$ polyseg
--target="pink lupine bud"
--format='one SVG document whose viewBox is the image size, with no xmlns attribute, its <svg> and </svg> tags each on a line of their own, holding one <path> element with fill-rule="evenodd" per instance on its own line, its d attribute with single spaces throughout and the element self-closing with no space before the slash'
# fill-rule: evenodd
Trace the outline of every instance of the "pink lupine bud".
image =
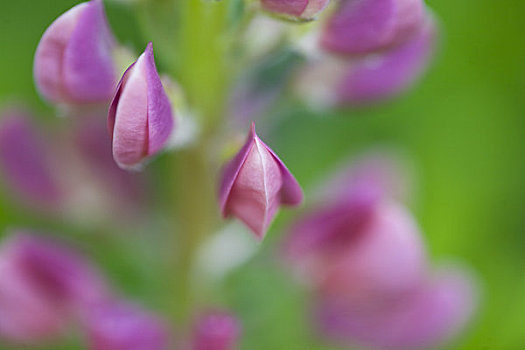
<svg viewBox="0 0 525 350">
<path fill-rule="evenodd" d="M 298 19 L 307 20 L 315 18 L 326 6 L 330 0 L 261 0 L 261 4 L 263 9 L 270 12 Z"/>
<path fill-rule="evenodd" d="M 296 206 L 302 202 L 303 196 L 301 188 L 291 173 L 277 156 L 255 133 L 255 125 L 252 124 L 247 140 L 239 152 L 226 166 L 224 170 L 219 195 L 221 210 L 224 217 L 235 216 L 244 222 L 256 235 L 259 239 L 263 238 L 273 218 L 281 205 Z"/>
<path fill-rule="evenodd" d="M 85 321 L 87 330 L 90 349 L 95 350 L 165 350 L 169 349 L 169 339 L 166 325 L 156 316 L 132 304 L 120 301 L 115 301 L 93 306 L 89 311 Z"/>
<path fill-rule="evenodd" d="M 238 320 L 230 313 L 214 311 L 203 314 L 198 318 L 194 327 L 193 338 L 189 350 L 236 350 L 241 331 L 241 326 Z"/>
<path fill-rule="evenodd" d="M 45 209 L 58 205 L 62 198 L 63 194 L 49 162 L 50 151 L 45 143 L 40 138 L 30 120 L 29 116 L 24 112 L 12 110 L 4 113 L 0 122 L 0 173 L 2 178 L 8 186 L 12 195 L 29 205 Z"/>
<path fill-rule="evenodd" d="M 172 132 L 174 125 L 174 118 L 170 102 L 165 92 L 156 68 L 153 53 L 153 48 L 150 42 L 144 53 L 127 69 L 118 85 L 117 89 L 109 110 L 108 119 L 108 127 L 112 137 L 113 153 L 114 160 L 122 168 L 131 169 L 140 167 L 147 158 L 153 156 L 164 148 Z"/>
<path fill-rule="evenodd" d="M 407 40 L 418 27 L 425 21 L 425 8 L 422 0 L 342 0 L 338 8 L 328 20 L 322 34 L 321 44 L 324 49 L 340 54 L 359 55 L 375 52 L 397 45 Z"/>
<path fill-rule="evenodd" d="M 367 57 L 351 65 L 336 87 L 337 105 L 362 104 L 374 102 L 394 96 L 407 89 L 421 74 L 429 63 L 435 45 L 436 31 L 434 21 L 430 21 L 406 42 L 382 55 Z"/>
<path fill-rule="evenodd" d="M 42 37 L 37 49 L 34 60 L 34 73 L 36 85 L 41 94 L 48 100 L 55 103 L 77 104 L 109 102 L 113 93 L 116 79 L 112 55 L 114 39 L 109 28 L 101 0 L 93 0 L 89 2 L 79 4 L 62 15 L 51 24 Z"/>
<path fill-rule="evenodd" d="M 318 309 L 317 320 L 323 333 L 328 337 L 345 344 L 363 346 L 368 348 L 381 349 L 401 350 L 433 348 L 444 343 L 461 331 L 471 318 L 476 305 L 477 291 L 470 275 L 460 270 L 442 270 L 435 276 L 426 280 L 419 286 L 412 291 L 397 299 L 381 305 L 375 308 L 362 308 L 362 305 L 342 299 L 326 299 L 321 301 Z"/>
</svg>

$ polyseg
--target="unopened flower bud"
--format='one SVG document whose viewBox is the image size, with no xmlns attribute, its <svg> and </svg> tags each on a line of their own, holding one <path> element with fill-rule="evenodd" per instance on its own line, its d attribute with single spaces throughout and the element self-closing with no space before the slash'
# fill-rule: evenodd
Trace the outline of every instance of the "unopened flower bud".
<svg viewBox="0 0 525 350">
<path fill-rule="evenodd" d="M 228 313 L 215 311 L 206 313 L 200 316 L 195 325 L 193 337 L 189 350 L 233 350 L 237 349 L 238 342 L 240 335 L 241 327 L 238 320 L 232 315 Z"/>
<path fill-rule="evenodd" d="M 114 39 L 109 28 L 101 0 L 93 0 L 78 5 L 69 10 L 53 22 L 43 35 L 36 52 L 34 60 L 34 73 L 36 85 L 41 94 L 48 100 L 55 103 L 75 104 L 96 103 L 105 103 L 109 102 L 113 93 L 116 80 L 115 69 L 112 54 L 114 43 Z"/>
<path fill-rule="evenodd" d="M 152 43 L 149 43 L 144 53 L 125 72 L 118 86 L 109 110 L 108 119 L 108 127 L 112 138 L 113 158 L 121 168 L 131 169 L 140 167 L 147 158 L 153 156 L 164 148 L 172 132 L 174 125 L 174 118 L 170 102 L 165 92 L 155 65 Z"/>
<path fill-rule="evenodd" d="M 44 140 L 40 139 L 28 115 L 24 112 L 13 110 L 3 113 L 0 123 L 0 174 L 3 180 L 7 184 L 12 195 L 24 203 L 44 209 L 58 206 L 63 198 L 62 190 L 49 162 L 50 152 Z"/>
<path fill-rule="evenodd" d="M 239 152 L 225 167 L 220 188 L 220 204 L 223 217 L 235 216 L 244 222 L 256 235 L 259 239 L 263 238 L 273 218 L 281 205 L 297 206 L 302 202 L 303 196 L 301 188 L 291 173 L 273 151 L 259 139 L 255 132 L 255 126 L 253 123 L 247 139 Z"/>
<path fill-rule="evenodd" d="M 422 0 L 342 0 L 338 8 L 328 20 L 324 29 L 321 40 L 321 45 L 326 50 L 341 54 L 360 55 L 383 50 L 403 42 L 408 39 L 417 28 L 424 22 L 425 14 L 424 4 Z"/>
<path fill-rule="evenodd" d="M 132 304 L 120 301 L 115 301 L 93 306 L 89 311 L 85 321 L 91 350 L 126 350 L 130 349 L 139 350 L 165 350 L 169 349 L 169 340 L 167 328 L 163 321 L 156 316 Z"/>
<path fill-rule="evenodd" d="M 267 11 L 293 18 L 303 20 L 309 20 L 314 18 L 323 10 L 330 0 L 261 0 L 262 8 Z"/>
</svg>

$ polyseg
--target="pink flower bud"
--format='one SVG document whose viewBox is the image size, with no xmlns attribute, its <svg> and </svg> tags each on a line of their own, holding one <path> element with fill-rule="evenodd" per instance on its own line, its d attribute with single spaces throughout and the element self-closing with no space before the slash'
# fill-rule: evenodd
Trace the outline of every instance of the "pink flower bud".
<svg viewBox="0 0 525 350">
<path fill-rule="evenodd" d="M 231 314 L 223 312 L 208 312 L 208 313 L 201 315 L 195 324 L 193 337 L 190 350 L 236 350 L 241 331 L 241 327 L 238 320 Z"/>
<path fill-rule="evenodd" d="M 34 73 L 36 85 L 41 94 L 47 99 L 55 103 L 81 104 L 86 103 L 104 103 L 109 101 L 113 93 L 116 79 L 112 55 L 114 40 L 108 25 L 101 0 L 95 0 L 79 4 L 68 11 L 53 22 L 43 35 L 36 52 L 34 62 Z"/>
<path fill-rule="evenodd" d="M 144 53 L 127 69 L 118 85 L 117 90 L 110 107 L 108 118 L 108 126 L 112 139 L 114 160 L 122 168 L 139 168 L 147 158 L 159 152 L 166 144 L 172 132 L 174 125 L 174 119 L 170 102 L 165 92 L 156 69 L 153 53 L 153 48 L 150 42 Z"/>
<path fill-rule="evenodd" d="M 169 339 L 166 326 L 162 320 L 135 305 L 123 302 L 117 301 L 115 302 L 109 302 L 94 306 L 90 309 L 86 318 L 86 324 L 90 346 L 91 350 L 158 350 L 169 349 Z"/>
<path fill-rule="evenodd" d="M 0 124 L 0 172 L 3 179 L 9 187 L 11 194 L 29 205 L 41 208 L 49 208 L 58 205 L 64 196 L 49 162 L 50 151 L 45 143 L 39 136 L 30 121 L 29 117 L 26 113 L 13 110 L 3 114 Z"/>
<path fill-rule="evenodd" d="M 220 204 L 223 217 L 235 216 L 241 220 L 255 233 L 258 238 L 262 239 L 278 209 L 282 205 L 296 206 L 302 202 L 303 196 L 301 188 L 291 173 L 273 151 L 260 140 L 255 131 L 255 126 L 253 123 L 247 139 L 239 152 L 225 167 L 220 188 Z"/>
<path fill-rule="evenodd" d="M 38 341 L 60 335 L 73 312 L 79 312 L 95 300 L 105 299 L 107 292 L 105 286 L 98 274 L 83 260 L 65 247 L 47 239 L 24 233 L 17 233 L 4 242 L 0 249 L 0 311 L 0 336 L 15 342 L 29 342 Z"/>
<path fill-rule="evenodd" d="M 397 299 L 373 308 L 362 308 L 362 305 L 342 299 L 325 299 L 320 302 L 317 316 L 321 329 L 326 336 L 343 343 L 381 349 L 403 350 L 432 348 L 445 342 L 458 333 L 471 318 L 476 302 L 476 290 L 471 278 L 466 272 L 458 270 L 441 271 L 434 277 L 425 281 L 412 291 Z"/>
<path fill-rule="evenodd" d="M 321 44 L 324 49 L 340 54 L 361 55 L 385 49 L 403 42 L 408 39 L 417 28 L 424 22 L 425 14 L 424 4 L 422 0 L 342 0 L 338 9 L 327 22 L 322 35 Z"/>
<path fill-rule="evenodd" d="M 278 14 L 292 17 L 293 18 L 308 20 L 315 17 L 323 10 L 330 0 L 261 0 L 262 8 L 267 11 Z"/>
<path fill-rule="evenodd" d="M 394 49 L 379 56 L 368 57 L 351 65 L 336 87 L 337 95 L 337 104 L 341 105 L 356 104 L 364 104 L 374 102 L 394 96 L 407 89 L 421 74 L 428 64 L 435 46 L 436 29 L 434 21 L 429 20 L 427 24 L 407 41 Z"/>
</svg>

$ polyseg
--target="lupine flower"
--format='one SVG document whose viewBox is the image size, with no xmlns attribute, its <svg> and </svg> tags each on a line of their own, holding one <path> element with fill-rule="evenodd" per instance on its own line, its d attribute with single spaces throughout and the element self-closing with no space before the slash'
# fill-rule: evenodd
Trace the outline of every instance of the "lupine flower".
<svg viewBox="0 0 525 350">
<path fill-rule="evenodd" d="M 405 41 L 425 22 L 425 8 L 422 0 L 342 0 L 338 8 L 327 21 L 321 37 L 321 45 L 324 49 L 338 54 L 361 55 L 383 50 L 399 44 Z"/>
<path fill-rule="evenodd" d="M 47 294 L 43 294 L 39 289 L 33 288 L 33 281 L 20 271 L 20 267 L 7 246 L 3 246 L 0 255 L 0 308 L 0 338 L 13 343 L 35 343 L 60 336 L 65 327 L 65 319 L 63 309 L 54 300 L 49 298 Z"/>
<path fill-rule="evenodd" d="M 113 301 L 94 306 L 89 310 L 85 321 L 87 330 L 90 347 L 93 350 L 158 350 L 169 349 L 169 339 L 166 326 L 163 321 L 156 316 L 146 311 L 135 305 L 121 301 Z"/>
<path fill-rule="evenodd" d="M 216 312 L 209 312 L 201 315 L 196 322 L 192 341 L 189 350 L 235 350 L 238 344 L 238 340 L 240 336 L 241 328 L 238 320 L 232 315 L 228 313 L 214 311 Z"/>
<path fill-rule="evenodd" d="M 467 272 L 459 270 L 442 270 L 434 276 L 423 281 L 418 287 L 399 298 L 375 308 L 364 308 L 358 303 L 343 299 L 325 298 L 318 303 L 317 321 L 323 333 L 332 339 L 351 345 L 357 345 L 379 349 L 402 350 L 432 348 L 445 342 L 455 335 L 463 328 L 472 315 L 476 302 L 476 290 L 471 277 Z"/>
<path fill-rule="evenodd" d="M 421 75 L 430 60 L 435 44 L 436 29 L 433 20 L 430 21 L 406 42 L 382 55 L 369 57 L 350 65 L 348 71 L 339 82 L 336 88 L 336 97 L 338 105 L 358 104 L 369 103 L 388 98 L 405 90 Z"/>
<path fill-rule="evenodd" d="M 378 199 L 375 193 L 365 190 L 344 201 L 330 205 L 301 219 L 292 229 L 292 234 L 287 243 L 286 258 L 295 268 L 299 276 L 320 293 L 330 295 L 344 295 L 347 299 L 358 300 L 363 304 L 402 293 L 417 284 L 424 274 L 426 266 L 424 248 L 419 236 L 419 232 L 412 218 L 400 205 Z"/>
<path fill-rule="evenodd" d="M 76 254 L 65 247 L 53 241 L 27 233 L 18 232 L 3 242 L 0 252 L 0 268 L 1 272 L 0 287 L 0 336 L 15 342 L 30 342 L 58 336 L 64 328 L 66 323 L 74 313 L 81 312 L 88 305 L 95 301 L 104 299 L 107 295 L 107 288 L 99 275 L 89 264 Z"/>
<path fill-rule="evenodd" d="M 239 152 L 225 167 L 220 188 L 219 199 L 223 217 L 234 216 L 241 220 L 255 233 L 258 238 L 262 239 L 278 209 L 282 205 L 296 206 L 302 202 L 303 196 L 301 188 L 293 176 L 284 164 L 270 148 L 264 144 L 255 133 L 255 125 L 252 124 L 247 140 Z"/>
<path fill-rule="evenodd" d="M 0 122 L 0 172 L 3 179 L 9 187 L 11 194 L 29 205 L 34 205 L 40 208 L 49 208 L 57 205 L 62 199 L 63 193 L 50 164 L 50 151 L 44 141 L 39 136 L 33 126 L 27 113 L 13 110 L 4 113 Z"/>
<path fill-rule="evenodd" d="M 36 51 L 34 62 L 34 73 L 36 85 L 40 93 L 48 100 L 55 103 L 77 104 L 92 103 L 107 103 L 111 99 L 116 81 L 116 77 L 112 54 L 114 39 L 109 28 L 101 0 L 93 0 L 78 5 L 69 10 L 53 22 L 43 35 Z"/>
<path fill-rule="evenodd" d="M 110 107 L 108 118 L 108 127 L 112 137 L 113 157 L 117 164 L 122 168 L 139 168 L 147 158 L 153 156 L 165 147 L 174 127 L 174 119 L 170 102 L 161 83 L 155 64 L 152 44 L 149 43 L 144 53 L 126 71 L 118 85 L 117 90 Z"/>
<path fill-rule="evenodd" d="M 328 54 L 324 55 L 322 60 L 313 61 L 302 69 L 297 76 L 296 88 L 299 94 L 310 104 L 314 107 L 340 107 L 371 104 L 390 98 L 403 92 L 417 80 L 428 65 L 435 47 L 437 33 L 435 21 L 429 18 L 408 40 L 391 49 L 380 53 L 358 58 L 350 58 Z"/>
<path fill-rule="evenodd" d="M 309 20 L 317 16 L 325 7 L 329 2 L 329 0 L 261 0 L 262 8 L 267 11 L 274 13 L 299 19 Z"/>
</svg>

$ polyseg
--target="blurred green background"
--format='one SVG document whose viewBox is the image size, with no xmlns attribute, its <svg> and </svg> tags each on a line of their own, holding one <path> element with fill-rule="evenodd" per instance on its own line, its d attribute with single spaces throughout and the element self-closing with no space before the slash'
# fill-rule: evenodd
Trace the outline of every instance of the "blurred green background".
<svg viewBox="0 0 525 350">
<path fill-rule="evenodd" d="M 430 0 L 426 1 L 440 19 L 443 30 L 442 47 L 431 70 L 413 90 L 395 101 L 369 109 L 322 116 L 304 111 L 285 112 L 268 141 L 286 162 L 306 189 L 318 183 L 324 172 L 342 159 L 377 145 L 388 145 L 400 149 L 414 161 L 418 179 L 417 195 L 412 208 L 426 236 L 429 251 L 435 261 L 448 257 L 456 257 L 471 265 L 479 274 L 483 287 L 483 302 L 473 325 L 453 346 L 458 349 L 525 349 L 525 166 L 523 150 L 525 144 L 525 4 L 522 0 Z M 255 350 L 284 349 L 328 349 L 322 345 L 312 345 L 307 324 L 304 320 L 303 295 L 276 266 L 264 249 L 257 257 L 230 277 L 224 292 L 225 297 L 246 322 L 243 349 Z M 52 20 L 77 2 L 66 0 L 40 1 L 30 0 L 4 1 L 0 5 L 0 104 L 17 101 L 51 117 L 50 111 L 37 96 L 32 79 L 32 59 L 39 37 Z M 120 5 L 109 3 L 108 16 L 117 35 L 123 42 L 135 42 L 140 48 L 147 41 L 133 21 L 134 14 Z M 8 227 L 24 225 L 24 215 L 12 215 L 3 199 L 0 214 L 0 233 Z M 122 268 L 113 273 L 124 289 L 139 296 L 131 269 Z M 271 232 L 270 243 L 279 233 L 282 217 Z M 111 268 L 111 258 L 104 258 L 105 263 Z"/>
</svg>

